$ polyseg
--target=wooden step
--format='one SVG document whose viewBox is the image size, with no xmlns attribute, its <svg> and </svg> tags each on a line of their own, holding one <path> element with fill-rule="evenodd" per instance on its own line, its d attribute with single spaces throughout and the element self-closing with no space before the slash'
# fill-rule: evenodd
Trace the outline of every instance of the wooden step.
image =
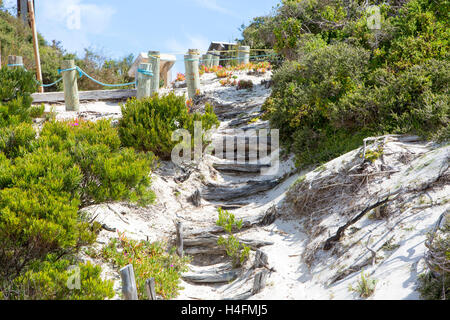
<svg viewBox="0 0 450 320">
<path fill-rule="evenodd" d="M 272 165 L 268 164 L 253 164 L 247 163 L 243 164 L 237 163 L 214 163 L 213 166 L 216 170 L 224 172 L 228 172 L 249 173 L 260 173 L 263 168 L 268 168 Z"/>
</svg>

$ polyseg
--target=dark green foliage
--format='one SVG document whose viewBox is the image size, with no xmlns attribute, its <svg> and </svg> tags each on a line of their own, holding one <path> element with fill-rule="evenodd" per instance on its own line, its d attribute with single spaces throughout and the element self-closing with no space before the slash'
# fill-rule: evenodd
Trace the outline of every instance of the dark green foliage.
<svg viewBox="0 0 450 320">
<path fill-rule="evenodd" d="M 172 134 L 179 129 L 187 129 L 194 138 L 194 122 L 201 121 L 203 130 L 208 130 L 219 123 L 212 107 L 207 104 L 205 114 L 195 113 L 190 113 L 185 103 L 185 97 L 178 97 L 173 92 L 165 96 L 161 96 L 155 95 L 151 97 L 139 100 L 132 99 L 122 106 L 122 111 L 123 117 L 119 123 L 119 132 L 122 142 L 125 146 L 132 147 L 138 150 L 146 151 L 150 151 L 165 160 L 170 159 L 173 148 L 177 145 L 178 141 L 172 141 Z"/>
<path fill-rule="evenodd" d="M 68 291 L 58 285 L 67 277 L 67 273 L 63 268 L 66 262 L 62 261 L 53 266 L 44 261 L 49 254 L 64 257 L 76 253 L 82 247 L 93 243 L 100 226 L 96 223 L 92 224 L 84 216 L 79 213 L 79 209 L 87 205 L 109 201 L 132 201 L 143 205 L 151 202 L 154 198 L 154 194 L 149 188 L 150 182 L 149 173 L 154 165 L 154 157 L 150 154 L 140 154 L 131 149 L 121 149 L 117 129 L 112 128 L 109 121 L 100 121 L 96 123 L 82 122 L 50 122 L 45 124 L 40 136 L 36 139 L 33 128 L 27 124 L 4 128 L 0 130 L 0 190 L 0 273 L 3 295 L 12 299 L 38 299 L 42 298 L 87 299 L 110 296 L 109 284 L 102 283 L 99 277 L 99 270 L 90 266 L 81 266 L 82 270 L 92 275 L 93 279 L 84 279 L 92 286 L 84 288 L 82 292 Z M 20 288 L 18 295 L 11 295 L 11 281 Z M 50 281 L 49 286 L 44 286 L 44 281 Z"/>
<path fill-rule="evenodd" d="M 448 1 L 441 3 L 429 0 L 416 0 L 380 5 L 382 30 L 369 30 L 367 23 L 368 13 L 362 1 L 317 0 L 285 0 L 276 10 L 275 16 L 260 20 L 260 25 L 252 25 L 248 33 L 254 37 L 259 27 L 263 35 L 269 24 L 274 30 L 275 37 L 271 44 L 289 60 L 274 75 L 274 90 L 265 105 L 266 117 L 274 128 L 280 129 L 280 137 L 285 146 L 297 154 L 300 165 L 329 160 L 359 145 L 366 136 L 390 133 L 416 134 L 429 139 L 448 140 L 450 136 L 449 121 L 449 41 Z"/>
<path fill-rule="evenodd" d="M 14 279 L 13 283 L 9 284 L 8 295 L 4 298 L 12 300 L 101 300 L 105 298 L 111 298 L 114 296 L 113 283 L 110 281 L 105 281 L 101 280 L 101 268 L 90 263 L 81 263 L 70 257 L 59 259 L 53 255 L 49 255 L 44 262 L 35 262 L 31 264 L 27 272 Z M 77 287 L 77 281 L 79 281 L 79 290 Z M 75 279 L 79 274 L 79 280 Z M 69 269 L 75 267 L 80 269 Z"/>
<path fill-rule="evenodd" d="M 30 111 L 32 99 L 31 97 L 31 93 L 35 92 L 37 87 L 33 75 L 21 68 L 8 69 L 3 67 L 0 71 L 0 127 L 10 124 L 17 124 L 24 121 L 30 121 Z"/>
<path fill-rule="evenodd" d="M 60 122 L 47 123 L 42 130 L 38 144 L 40 149 L 51 148 L 58 153 L 61 158 L 65 155 L 70 158 L 71 166 L 76 166 L 82 175 L 80 180 L 75 190 L 80 197 L 82 206 L 100 202 L 129 200 L 144 205 L 151 203 L 155 195 L 148 189 L 150 184 L 149 172 L 154 168 L 156 161 L 152 153 L 136 153 L 133 149 L 125 148 L 120 148 L 120 141 L 117 129 L 111 127 L 110 121 L 103 120 L 95 123 L 87 122 L 68 123 Z"/>
<path fill-rule="evenodd" d="M 32 143 L 35 139 L 36 133 L 34 129 L 31 124 L 21 123 L 15 126 L 0 127 L 0 152 L 4 153 L 8 158 L 14 158 L 24 154 L 31 148 Z"/>
</svg>

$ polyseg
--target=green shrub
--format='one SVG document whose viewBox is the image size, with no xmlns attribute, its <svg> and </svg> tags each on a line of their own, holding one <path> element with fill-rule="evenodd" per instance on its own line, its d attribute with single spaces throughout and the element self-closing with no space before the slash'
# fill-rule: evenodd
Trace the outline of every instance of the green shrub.
<svg viewBox="0 0 450 320">
<path fill-rule="evenodd" d="M 63 259 L 59 259 L 55 256 L 49 255 L 44 262 L 35 262 L 31 264 L 28 270 L 14 280 L 4 292 L 8 291 L 8 299 L 13 300 L 100 300 L 114 297 L 113 282 L 101 280 L 101 268 L 90 263 L 79 263 L 75 259 L 68 257 Z M 80 269 L 77 270 L 69 269 L 75 267 Z M 79 276 L 79 280 L 75 278 Z"/>
<path fill-rule="evenodd" d="M 155 95 L 151 97 L 139 100 L 132 99 L 122 106 L 122 111 L 123 117 L 119 123 L 119 132 L 123 145 L 143 151 L 150 151 L 165 160 L 170 159 L 171 153 L 177 142 L 172 141 L 172 133 L 178 129 L 187 129 L 194 138 L 194 121 L 202 121 L 203 130 L 208 130 L 219 123 L 212 107 L 207 104 L 205 114 L 194 113 L 190 113 L 186 106 L 184 97 L 177 97 L 173 92 L 165 96 L 161 96 Z"/>
<path fill-rule="evenodd" d="M 22 123 L 15 126 L 0 127 L 0 152 L 3 152 L 7 157 L 12 158 L 19 157 L 17 156 L 22 155 L 31 148 L 31 144 L 35 139 L 36 133 L 34 129 L 31 124 Z"/>
<path fill-rule="evenodd" d="M 37 88 L 33 74 L 21 68 L 8 69 L 3 67 L 0 71 L 0 127 L 10 124 L 17 124 L 24 121 L 30 121 L 30 111 L 32 100 L 31 93 L 35 92 Z"/>
<path fill-rule="evenodd" d="M 238 221 L 236 220 L 234 215 L 223 209 L 219 207 L 218 212 L 219 217 L 215 225 L 222 227 L 227 234 L 227 237 L 220 236 L 218 240 L 218 245 L 224 247 L 228 255 L 232 260 L 233 267 L 240 267 L 249 257 L 250 252 L 250 248 L 244 244 L 240 243 L 239 239 L 236 238 L 233 234 L 233 229 L 241 230 L 243 221 L 242 220 Z"/>
<path fill-rule="evenodd" d="M 146 279 L 155 278 L 155 289 L 156 293 L 166 299 L 171 299 L 176 297 L 180 288 L 179 284 L 182 272 L 188 271 L 186 265 L 189 261 L 188 258 L 181 258 L 176 255 L 173 249 L 169 252 L 165 252 L 162 244 L 158 242 L 152 243 L 145 241 L 136 241 L 128 239 L 124 234 L 120 234 L 120 240 L 112 239 L 110 243 L 103 248 L 103 257 L 113 262 L 118 268 L 122 268 L 131 263 L 134 269 L 138 291 L 139 299 L 144 300 L 148 299 L 146 292 L 145 285 Z"/>
<path fill-rule="evenodd" d="M 76 189 L 80 197 L 82 207 L 95 203 L 128 200 L 143 205 L 150 204 L 154 199 L 154 194 L 149 188 L 151 182 L 149 175 L 150 171 L 155 167 L 155 157 L 150 153 L 136 153 L 133 149 L 125 148 L 120 148 L 120 140 L 117 129 L 111 127 L 110 121 L 104 120 L 95 123 L 85 122 L 70 123 L 66 122 L 47 122 L 42 131 L 38 143 L 40 148 L 48 148 L 67 154 L 82 174 Z"/>
<path fill-rule="evenodd" d="M 361 277 L 359 281 L 358 279 L 358 283 L 356 288 L 353 288 L 350 284 L 349 290 L 357 292 L 360 296 L 362 298 L 367 298 L 371 296 L 372 296 L 375 291 L 377 280 L 371 279 L 366 275 L 362 272 L 361 273 Z"/>
<path fill-rule="evenodd" d="M 86 280 L 92 287 L 87 287 L 80 293 L 69 293 L 62 288 L 56 288 L 66 275 L 62 269 L 53 270 L 43 262 L 49 254 L 64 257 L 76 254 L 80 248 L 94 243 L 100 227 L 98 223 L 89 223 L 86 217 L 79 212 L 80 208 L 92 204 L 110 201 L 132 201 L 144 206 L 154 200 L 154 193 L 149 189 L 150 183 L 149 173 L 154 166 L 154 155 L 138 153 L 131 149 L 121 148 L 117 129 L 111 127 L 110 121 L 101 121 L 94 123 L 74 121 L 76 122 L 50 122 L 45 124 L 40 136 L 36 139 L 33 128 L 27 124 L 0 129 L 0 226 L 0 281 L 6 283 L 18 281 L 19 290 L 13 298 L 26 299 L 60 297 L 71 299 L 83 298 L 90 299 L 107 293 L 104 286 L 96 280 Z M 49 277 L 52 284 L 47 289 L 41 281 Z M 12 293 L 7 289 L 0 289 L 5 297 Z M 87 271 L 95 276 L 98 272 L 89 267 Z M 37 285 L 28 287 L 31 282 Z"/>
</svg>

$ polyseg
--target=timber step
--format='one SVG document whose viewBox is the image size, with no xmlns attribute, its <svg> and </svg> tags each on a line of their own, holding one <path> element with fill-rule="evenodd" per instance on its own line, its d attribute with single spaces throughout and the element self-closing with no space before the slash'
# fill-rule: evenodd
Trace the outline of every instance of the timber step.
<svg viewBox="0 0 450 320">
<path fill-rule="evenodd" d="M 253 164 L 247 163 L 243 164 L 237 163 L 214 163 L 213 166 L 216 170 L 224 172 L 229 172 L 250 173 L 260 173 L 262 169 L 266 168 L 270 168 L 272 166 L 269 164 Z"/>
<path fill-rule="evenodd" d="M 208 201 L 224 201 L 231 200 L 239 198 L 244 198 L 266 191 L 270 190 L 276 187 L 282 180 L 281 178 L 273 180 L 257 181 L 249 181 L 245 184 L 236 186 L 238 187 L 231 186 L 227 186 L 217 185 L 211 184 L 202 191 L 202 198 Z"/>
</svg>

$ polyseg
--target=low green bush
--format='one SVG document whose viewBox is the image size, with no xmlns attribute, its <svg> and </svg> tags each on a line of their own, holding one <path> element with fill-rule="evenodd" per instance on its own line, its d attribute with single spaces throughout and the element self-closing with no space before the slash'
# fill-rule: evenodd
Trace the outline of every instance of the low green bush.
<svg viewBox="0 0 450 320">
<path fill-rule="evenodd" d="M 114 297 L 113 285 L 112 281 L 104 281 L 101 277 L 101 267 L 93 265 L 89 262 L 85 263 L 78 262 L 73 258 L 68 257 L 61 259 L 54 255 L 49 255 L 44 262 L 35 262 L 30 265 L 27 271 L 15 279 L 9 286 L 7 299 L 14 300 L 100 300 Z"/>
<path fill-rule="evenodd" d="M 36 91 L 37 87 L 34 76 L 31 72 L 28 72 L 21 68 L 7 69 L 9 68 L 0 68 L 0 127 L 9 125 L 10 124 L 17 124 L 24 121 L 30 121 L 30 112 L 32 100 L 31 93 Z"/>
<path fill-rule="evenodd" d="M 14 158 L 24 154 L 31 148 L 32 143 L 35 139 L 36 133 L 34 129 L 31 124 L 22 123 L 15 126 L 0 127 L 0 152 L 4 153 L 8 158 Z"/>
<path fill-rule="evenodd" d="M 86 279 L 86 288 L 77 293 L 57 287 L 67 275 L 62 265 L 51 266 L 45 262 L 50 254 L 63 258 L 76 254 L 81 247 L 93 244 L 100 227 L 99 223 L 90 223 L 85 215 L 80 214 L 80 208 L 93 204 L 114 201 L 131 201 L 143 205 L 151 203 L 155 196 L 149 187 L 151 182 L 149 174 L 155 164 L 155 157 L 151 154 L 138 153 L 131 149 L 121 147 L 117 129 L 112 127 L 110 122 L 105 120 L 94 123 L 78 121 L 70 122 L 49 122 L 45 124 L 38 138 L 30 124 L 21 124 L 15 127 L 8 127 L 0 130 L 0 231 L 0 280 L 4 297 L 14 299 L 38 299 L 42 298 L 87 299 L 110 296 L 107 286 L 96 275 L 100 272 L 92 266 L 80 267 L 93 276 L 92 280 Z M 11 292 L 10 283 L 16 283 L 19 291 Z M 44 285 L 45 278 L 49 280 L 49 286 Z"/>
<path fill-rule="evenodd" d="M 212 107 L 207 104 L 205 114 L 195 113 L 190 113 L 185 103 L 185 97 L 178 97 L 173 92 L 165 96 L 161 96 L 155 95 L 151 97 L 139 100 L 132 99 L 122 106 L 122 112 L 123 116 L 119 123 L 119 133 L 123 145 L 143 151 L 151 151 L 159 157 L 165 160 L 170 159 L 172 151 L 178 142 L 172 141 L 172 133 L 179 129 L 185 129 L 189 131 L 194 139 L 194 122 L 201 121 L 203 130 L 208 130 L 219 123 Z"/>
<path fill-rule="evenodd" d="M 244 244 L 241 243 L 233 234 L 233 229 L 241 230 L 243 222 L 242 220 L 236 220 L 235 215 L 221 208 L 218 208 L 218 219 L 216 225 L 223 228 L 227 235 L 226 237 L 220 236 L 217 242 L 219 246 L 221 246 L 225 248 L 227 254 L 232 260 L 233 267 L 239 267 L 249 258 L 250 252 L 250 248 Z"/>
<path fill-rule="evenodd" d="M 148 299 L 146 292 L 145 285 L 146 279 L 155 278 L 155 289 L 156 293 L 166 299 L 171 299 L 176 297 L 180 288 L 181 273 L 187 271 L 188 258 L 181 258 L 177 256 L 174 249 L 166 252 L 162 244 L 158 242 L 152 243 L 145 241 L 136 241 L 128 239 L 124 234 L 120 234 L 119 240 L 113 238 L 110 243 L 102 249 L 102 256 L 108 260 L 112 261 L 118 268 L 122 268 L 131 263 L 134 269 L 138 291 L 138 295 L 139 299 L 144 300 Z"/>
</svg>

